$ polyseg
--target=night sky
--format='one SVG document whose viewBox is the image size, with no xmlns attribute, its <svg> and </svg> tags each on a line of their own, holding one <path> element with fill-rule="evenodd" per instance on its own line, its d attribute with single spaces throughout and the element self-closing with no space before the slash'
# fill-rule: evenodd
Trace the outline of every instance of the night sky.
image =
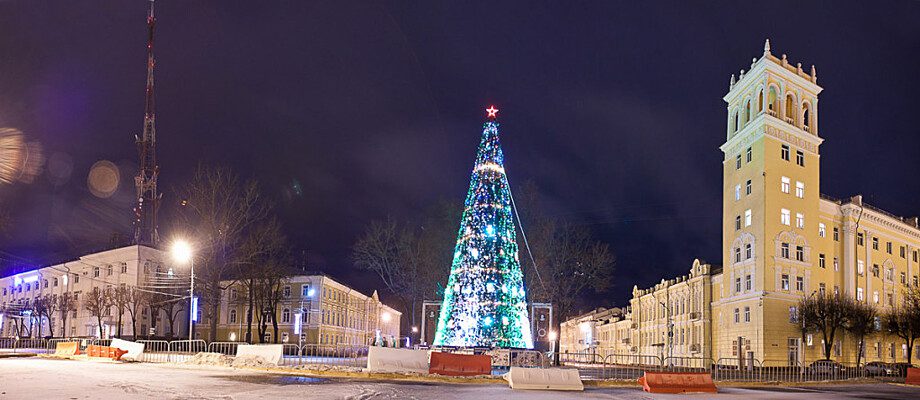
<svg viewBox="0 0 920 400">
<path fill-rule="evenodd" d="M 822 192 L 840 198 L 862 192 L 867 202 L 902 216 L 920 215 L 917 109 L 920 103 L 920 1 L 739 2 L 480 2 L 355 2 L 333 1 L 287 2 L 158 0 L 156 41 L 157 141 L 165 215 L 176 201 L 174 189 L 183 184 L 199 163 L 226 165 L 245 176 L 257 178 L 273 199 L 295 249 L 306 251 L 311 265 L 365 291 L 382 286 L 375 277 L 352 267 L 348 250 L 369 221 L 391 215 L 402 219 L 442 198 L 463 202 L 486 105 L 500 107 L 501 136 L 511 185 L 532 179 L 541 189 L 554 214 L 589 225 L 599 239 L 610 244 L 618 259 L 614 288 L 587 300 L 590 305 L 624 304 L 634 283 L 642 287 L 688 271 L 694 257 L 721 263 L 721 164 L 726 118 L 724 96 L 732 73 L 748 68 L 770 37 L 774 55 L 784 54 L 807 70 L 815 64 L 821 87 Z M 0 239 L 0 256 L 7 266 L 40 265 L 105 247 L 114 231 L 129 234 L 136 168 L 135 136 L 142 129 L 147 2 L 143 0 L 77 1 L 0 0 L 0 127 L 16 127 L 43 146 L 48 160 L 43 173 L 31 184 L 0 185 L 0 201 L 13 222 Z M 94 196 L 86 186 L 90 167 L 100 159 L 116 163 L 122 176 L 117 192 L 107 199 Z M 168 219 L 162 219 L 160 233 L 166 239 L 176 230 Z"/>
</svg>

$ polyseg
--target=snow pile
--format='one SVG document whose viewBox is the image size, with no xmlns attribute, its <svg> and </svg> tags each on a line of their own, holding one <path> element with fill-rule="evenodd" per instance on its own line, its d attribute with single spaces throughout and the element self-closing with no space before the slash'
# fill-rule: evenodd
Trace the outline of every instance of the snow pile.
<svg viewBox="0 0 920 400">
<path fill-rule="evenodd" d="M 255 367 L 260 368 L 275 367 L 276 365 L 272 363 L 267 362 L 263 357 L 252 355 L 244 355 L 236 357 L 232 360 L 231 366 L 235 368 L 248 367 Z"/>
<path fill-rule="evenodd" d="M 300 365 L 293 368 L 296 369 L 302 370 L 323 371 L 327 371 L 350 372 L 363 372 L 366 370 L 361 367 L 338 365 L 312 364 L 307 364 L 305 365 Z"/>
<path fill-rule="evenodd" d="M 197 365 L 231 366 L 234 362 L 234 357 L 218 353 L 200 352 L 184 362 L 184 364 Z"/>
</svg>

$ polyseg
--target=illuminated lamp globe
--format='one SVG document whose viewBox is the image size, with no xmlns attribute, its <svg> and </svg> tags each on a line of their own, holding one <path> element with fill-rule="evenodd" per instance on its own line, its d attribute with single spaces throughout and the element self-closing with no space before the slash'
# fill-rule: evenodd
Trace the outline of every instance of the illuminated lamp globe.
<svg viewBox="0 0 920 400">
<path fill-rule="evenodd" d="M 172 258 L 177 262 L 183 264 L 189 263 L 192 259 L 193 255 L 192 247 L 187 241 L 181 240 L 176 240 L 172 245 L 170 251 Z"/>
</svg>

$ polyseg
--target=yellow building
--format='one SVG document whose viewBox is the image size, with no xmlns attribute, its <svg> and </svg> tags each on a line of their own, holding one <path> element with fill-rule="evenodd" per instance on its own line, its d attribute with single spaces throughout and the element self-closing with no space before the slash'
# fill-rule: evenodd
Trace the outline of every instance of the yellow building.
<svg viewBox="0 0 920 400">
<path fill-rule="evenodd" d="M 899 302 L 903 287 L 918 284 L 918 255 L 920 236 L 917 218 L 898 217 L 864 203 L 859 195 L 840 201 L 820 194 L 820 146 L 823 142 L 818 122 L 818 97 L 821 92 L 814 66 L 805 72 L 799 64 L 791 64 L 785 55 L 774 57 L 767 40 L 761 57 L 753 60 L 748 70 L 732 77 L 729 91 L 723 99 L 727 104 L 726 142 L 720 147 L 723 153 L 723 265 L 722 270 L 695 262 L 689 276 L 665 281 L 647 290 L 636 289 L 620 328 L 630 326 L 630 353 L 702 357 L 710 360 L 753 358 L 767 366 L 805 363 L 824 358 L 822 342 L 818 335 L 807 335 L 803 346 L 796 307 L 803 298 L 814 294 L 845 295 L 876 306 L 882 314 Z M 906 345 L 897 337 L 881 334 L 868 338 L 864 361 L 906 362 Z M 831 357 L 839 362 L 856 362 L 857 341 L 838 329 Z M 673 342 L 667 342 L 668 320 L 674 324 Z M 619 352 L 625 350 L 621 343 L 604 343 Z M 679 339 L 689 330 L 691 339 Z M 683 304 L 689 299 L 689 314 Z"/>
<path fill-rule="evenodd" d="M 400 338 L 399 332 L 401 313 L 381 302 L 376 292 L 367 296 L 324 275 L 291 276 L 282 284 L 281 300 L 274 314 L 279 326 L 278 343 L 287 343 L 329 346 L 344 345 L 365 345 L 377 342 L 393 346 Z M 219 314 L 218 340 L 233 341 L 244 341 L 246 333 L 248 298 L 245 286 L 238 282 L 226 282 L 227 288 L 223 293 Z M 253 317 L 252 338 L 258 338 L 257 322 Z M 267 342 L 273 342 L 273 327 L 269 322 Z M 298 337 L 299 324 L 302 337 Z"/>
</svg>

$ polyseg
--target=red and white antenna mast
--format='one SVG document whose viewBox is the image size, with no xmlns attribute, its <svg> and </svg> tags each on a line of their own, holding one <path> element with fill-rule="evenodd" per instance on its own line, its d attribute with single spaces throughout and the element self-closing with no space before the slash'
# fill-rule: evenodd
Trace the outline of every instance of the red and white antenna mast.
<svg viewBox="0 0 920 400">
<path fill-rule="evenodd" d="M 134 242 L 141 245 L 156 246 L 159 241 L 157 226 L 157 215 L 160 198 L 157 188 L 157 178 L 159 170 L 156 160 L 156 140 L 154 94 L 154 59 L 153 46 L 155 19 L 154 14 L 154 0 L 150 0 L 147 22 L 148 29 L 147 52 L 147 73 L 144 124 L 142 135 L 136 138 L 136 142 L 139 153 L 139 172 L 135 179 L 137 194 L 137 202 L 134 208 L 134 225 L 135 229 Z"/>
</svg>

